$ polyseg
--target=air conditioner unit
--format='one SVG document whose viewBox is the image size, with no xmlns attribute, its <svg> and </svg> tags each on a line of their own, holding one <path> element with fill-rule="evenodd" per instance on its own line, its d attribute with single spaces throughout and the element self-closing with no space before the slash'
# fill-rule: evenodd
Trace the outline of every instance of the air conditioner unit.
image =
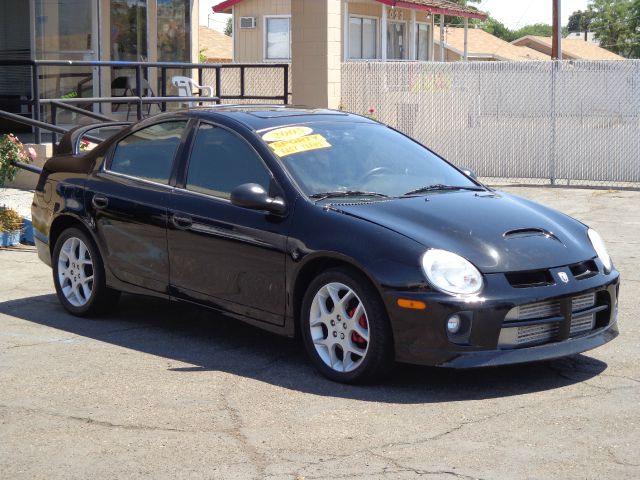
<svg viewBox="0 0 640 480">
<path fill-rule="evenodd" d="M 243 29 L 255 29 L 256 27 L 256 17 L 241 17 L 240 20 L 240 28 Z"/>
</svg>

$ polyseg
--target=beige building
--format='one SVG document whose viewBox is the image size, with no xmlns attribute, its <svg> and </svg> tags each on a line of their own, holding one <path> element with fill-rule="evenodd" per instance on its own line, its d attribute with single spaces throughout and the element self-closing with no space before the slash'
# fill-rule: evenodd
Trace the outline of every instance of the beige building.
<svg viewBox="0 0 640 480">
<path fill-rule="evenodd" d="M 562 56 L 564 60 L 624 60 L 624 58 L 591 42 L 573 38 L 572 39 L 562 39 Z M 525 36 L 511 43 L 516 46 L 525 47 L 538 51 L 543 54 L 546 59 L 550 59 L 552 47 L 552 41 L 551 37 L 530 36 Z"/>
<path fill-rule="evenodd" d="M 434 55 L 434 35 L 439 39 L 440 31 L 434 23 L 434 17 L 441 14 L 471 18 L 487 18 L 484 14 L 473 9 L 462 7 L 447 0 L 342 0 L 341 51 L 341 59 L 358 60 L 380 59 L 385 60 L 438 60 Z M 282 62 L 291 60 L 291 0 L 227 0 L 214 7 L 215 12 L 232 14 L 234 31 L 233 43 L 234 61 L 244 63 L 271 62 Z"/>
</svg>

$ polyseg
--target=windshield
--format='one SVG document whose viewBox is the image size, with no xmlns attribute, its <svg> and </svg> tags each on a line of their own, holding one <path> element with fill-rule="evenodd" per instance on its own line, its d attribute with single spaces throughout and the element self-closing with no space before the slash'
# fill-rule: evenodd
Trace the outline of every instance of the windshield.
<svg viewBox="0 0 640 480">
<path fill-rule="evenodd" d="M 262 131 L 261 136 L 295 179 L 307 196 L 321 199 L 337 197 L 336 192 L 383 198 L 436 190 L 428 187 L 435 186 L 477 187 L 479 186 L 421 145 L 385 126 L 377 124 L 355 123 L 318 122 Z M 322 194 L 333 193 L 329 196 Z"/>
</svg>

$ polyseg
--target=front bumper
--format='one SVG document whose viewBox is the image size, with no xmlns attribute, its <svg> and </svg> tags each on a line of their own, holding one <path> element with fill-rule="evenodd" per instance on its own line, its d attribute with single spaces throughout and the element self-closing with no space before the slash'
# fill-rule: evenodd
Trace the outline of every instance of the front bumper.
<svg viewBox="0 0 640 480">
<path fill-rule="evenodd" d="M 468 368 L 512 364 L 551 359 L 579 353 L 598 347 L 610 341 L 618 335 L 617 318 L 618 293 L 620 280 L 616 270 L 608 274 L 600 273 L 591 278 L 564 283 L 558 280 L 555 285 L 527 288 L 513 288 L 502 274 L 485 275 L 486 286 L 480 297 L 469 299 L 455 297 L 432 291 L 411 291 L 387 290 L 384 297 L 390 317 L 394 337 L 396 360 L 413 364 L 459 368 Z M 501 333 L 505 329 L 519 324 L 505 318 L 513 308 L 548 301 L 562 306 L 560 316 L 537 319 L 522 324 L 534 323 L 558 325 L 551 338 L 537 343 L 506 347 L 500 343 Z M 599 312 L 595 315 L 593 328 L 576 334 L 572 333 L 572 318 L 579 316 L 572 310 L 572 299 L 592 292 Z M 452 314 L 460 314 L 469 319 L 468 329 L 463 336 L 449 335 L 446 327 L 447 321 Z M 427 308 L 423 310 L 409 310 L 398 306 L 397 302 L 399 298 L 418 300 L 425 303 Z M 551 269 L 555 279 L 567 268 Z"/>
<path fill-rule="evenodd" d="M 547 360 L 585 352 L 601 346 L 617 337 L 618 333 L 617 321 L 606 327 L 596 330 L 591 334 L 561 341 L 548 343 L 541 345 L 505 350 L 497 350 L 457 353 L 452 355 L 448 358 L 437 363 L 438 366 L 462 369 L 505 365 Z"/>
</svg>

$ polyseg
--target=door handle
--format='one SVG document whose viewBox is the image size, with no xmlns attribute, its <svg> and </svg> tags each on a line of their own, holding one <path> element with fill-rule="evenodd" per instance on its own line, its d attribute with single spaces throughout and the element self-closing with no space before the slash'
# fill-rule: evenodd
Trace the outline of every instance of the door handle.
<svg viewBox="0 0 640 480">
<path fill-rule="evenodd" d="M 100 195 L 96 195 L 92 198 L 92 202 L 93 206 L 97 209 L 102 209 L 107 207 L 109 203 L 109 202 L 108 198 Z"/>
<path fill-rule="evenodd" d="M 172 223 L 179 229 L 187 229 L 191 226 L 193 222 L 191 218 L 192 217 L 177 215 L 173 215 L 172 218 Z"/>
</svg>

